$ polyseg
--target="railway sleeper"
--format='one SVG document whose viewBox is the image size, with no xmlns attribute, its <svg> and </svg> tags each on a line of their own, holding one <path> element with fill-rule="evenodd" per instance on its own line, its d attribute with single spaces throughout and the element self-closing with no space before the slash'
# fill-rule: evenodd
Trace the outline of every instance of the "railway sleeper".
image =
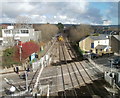
<svg viewBox="0 0 120 98">
<path fill-rule="evenodd" d="M 89 83 L 91 84 L 87 84 L 87 85 L 90 89 L 91 90 L 94 92 L 94 95 L 91 96 L 97 96 L 101 98 L 104 98 L 104 94 L 103 96 L 102 93 L 99 92 L 98 89 L 95 88 L 93 83 Z"/>
<path fill-rule="evenodd" d="M 103 86 L 100 80 L 95 80 L 94 82 L 102 93 L 102 95 L 107 96 L 105 97 L 109 98 L 111 97 L 106 97 L 111 95 L 109 93 L 104 87 L 104 84 Z M 100 86 L 100 84 L 101 84 L 101 85 Z"/>
<path fill-rule="evenodd" d="M 89 96 L 89 98 L 91 98 L 91 95 L 90 94 L 85 86 L 81 86 L 80 88 L 75 88 L 75 90 L 78 96 Z"/>
</svg>

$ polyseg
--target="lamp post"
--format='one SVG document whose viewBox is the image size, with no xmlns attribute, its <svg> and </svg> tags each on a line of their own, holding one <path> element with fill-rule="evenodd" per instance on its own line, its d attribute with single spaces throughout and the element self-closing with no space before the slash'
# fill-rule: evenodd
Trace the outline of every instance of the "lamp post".
<svg viewBox="0 0 120 98">
<path fill-rule="evenodd" d="M 110 47 L 111 45 L 111 36 L 113 32 L 114 31 L 110 32 L 110 42 L 109 40 L 110 43 Z"/>
<path fill-rule="evenodd" d="M 110 70 L 112 73 L 113 63 L 113 59 L 110 59 L 110 63 L 111 67 L 110 69 L 112 70 Z"/>
</svg>

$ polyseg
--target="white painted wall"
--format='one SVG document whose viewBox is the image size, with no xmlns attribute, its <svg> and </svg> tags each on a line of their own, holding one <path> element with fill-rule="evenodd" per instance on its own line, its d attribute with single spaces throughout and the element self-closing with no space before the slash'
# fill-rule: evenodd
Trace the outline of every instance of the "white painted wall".
<svg viewBox="0 0 120 98">
<path fill-rule="evenodd" d="M 99 45 L 109 45 L 109 39 L 105 39 L 107 40 L 99 40 L 100 44 L 99 42 Z"/>
<path fill-rule="evenodd" d="M 95 40 L 94 43 L 94 49 L 98 44 L 98 40 Z"/>
<path fill-rule="evenodd" d="M 109 39 L 105 39 L 107 40 L 95 40 L 94 43 L 94 48 L 98 45 L 109 45 Z"/>
</svg>

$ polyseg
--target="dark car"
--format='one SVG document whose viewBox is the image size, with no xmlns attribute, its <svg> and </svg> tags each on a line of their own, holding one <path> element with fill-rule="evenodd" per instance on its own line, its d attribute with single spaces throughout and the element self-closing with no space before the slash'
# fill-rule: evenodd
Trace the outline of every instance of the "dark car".
<svg viewBox="0 0 120 98">
<path fill-rule="evenodd" d="M 92 53 L 91 54 L 91 58 L 98 58 L 100 56 L 98 54 Z"/>
<path fill-rule="evenodd" d="M 115 67 L 120 67 L 120 57 L 118 57 L 113 60 L 113 65 L 117 66 Z"/>
</svg>

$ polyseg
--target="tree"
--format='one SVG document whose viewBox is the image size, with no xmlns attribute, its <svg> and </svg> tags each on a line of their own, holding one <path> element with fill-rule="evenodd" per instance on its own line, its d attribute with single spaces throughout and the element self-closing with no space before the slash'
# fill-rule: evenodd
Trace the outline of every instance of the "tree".
<svg viewBox="0 0 120 98">
<path fill-rule="evenodd" d="M 82 24 L 78 26 L 72 26 L 69 31 L 69 36 L 70 40 L 74 41 L 75 42 L 79 41 L 80 39 L 84 37 L 89 35 L 93 30 L 90 25 Z"/>
<path fill-rule="evenodd" d="M 42 39 L 43 41 L 47 41 L 51 40 L 52 37 L 57 33 L 58 33 L 58 27 L 56 25 L 48 24 L 43 24 L 38 27 L 36 28 L 39 30 L 41 30 Z"/>
<path fill-rule="evenodd" d="M 30 19 L 31 21 L 30 17 L 24 16 L 18 16 L 17 18 L 16 16 L 16 21 L 15 28 L 32 28 L 32 26 L 30 22 L 31 22 Z"/>
<path fill-rule="evenodd" d="M 64 28 L 64 25 L 62 23 L 58 23 L 57 26 L 59 28 L 59 32 L 62 32 Z"/>
</svg>

